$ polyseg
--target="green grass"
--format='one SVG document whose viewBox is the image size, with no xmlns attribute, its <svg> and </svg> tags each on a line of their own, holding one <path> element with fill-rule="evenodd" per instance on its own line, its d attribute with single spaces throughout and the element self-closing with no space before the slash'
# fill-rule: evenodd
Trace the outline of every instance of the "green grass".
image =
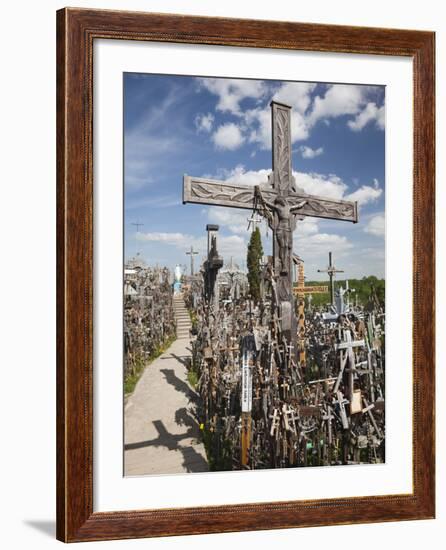
<svg viewBox="0 0 446 550">
<path fill-rule="evenodd" d="M 196 312 L 192 309 L 188 309 L 189 316 L 191 321 L 193 331 L 197 329 L 198 323 L 198 318 Z"/>
<path fill-rule="evenodd" d="M 195 391 L 197 389 L 198 381 L 198 374 L 193 370 L 189 370 L 187 374 L 187 379 L 189 383 Z"/>
<path fill-rule="evenodd" d="M 135 362 L 135 366 L 134 371 L 132 374 L 126 376 L 124 380 L 124 392 L 125 396 L 130 395 L 134 391 L 135 387 L 146 367 L 149 365 L 157 358 L 169 348 L 172 343 L 176 340 L 176 336 L 172 335 L 161 345 L 156 348 L 145 362 L 142 358 L 137 358 Z"/>
<path fill-rule="evenodd" d="M 228 471 L 232 470 L 232 450 L 230 442 L 222 438 L 218 434 L 202 425 L 201 429 L 203 444 L 204 444 L 210 471 Z"/>
</svg>

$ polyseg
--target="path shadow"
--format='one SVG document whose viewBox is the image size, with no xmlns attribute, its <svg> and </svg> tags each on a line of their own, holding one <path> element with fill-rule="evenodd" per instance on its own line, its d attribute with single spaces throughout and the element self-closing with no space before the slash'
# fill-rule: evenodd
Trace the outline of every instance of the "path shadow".
<svg viewBox="0 0 446 550">
<path fill-rule="evenodd" d="M 42 533 L 54 539 L 56 535 L 56 520 L 29 520 L 27 519 L 22 522 L 26 525 L 29 526 Z"/>
<path fill-rule="evenodd" d="M 202 455 L 201 455 L 192 447 L 184 447 L 179 449 L 183 455 L 183 466 L 188 473 L 205 472 L 209 471 L 209 467 L 207 462 Z"/>
<path fill-rule="evenodd" d="M 158 437 L 151 440 L 125 444 L 124 451 L 130 451 L 152 446 L 158 447 L 162 446 L 172 451 L 180 451 L 183 456 L 183 466 L 188 473 L 210 471 L 207 462 L 191 445 L 184 446 L 180 444 L 183 439 L 193 438 L 198 439 L 199 434 L 198 425 L 194 419 L 185 408 L 178 410 L 175 415 L 175 419 L 178 425 L 184 425 L 190 428 L 183 434 L 172 434 L 165 428 L 164 423 L 160 420 L 152 421 L 158 433 Z"/>
<path fill-rule="evenodd" d="M 158 437 L 150 440 L 132 443 L 128 443 L 124 445 L 124 450 L 133 450 L 153 446 L 157 447 L 159 446 L 163 446 L 170 450 L 178 450 L 179 442 L 187 438 L 194 437 L 194 430 L 190 429 L 186 432 L 182 434 L 171 434 L 165 427 L 164 423 L 160 420 L 154 420 L 153 424 L 158 433 Z"/>
<path fill-rule="evenodd" d="M 173 353 L 171 353 L 171 356 L 181 363 L 187 367 L 190 367 L 191 361 L 191 360 L 190 356 L 186 355 L 184 356 L 180 356 Z"/>
<path fill-rule="evenodd" d="M 196 399 L 197 395 L 191 388 L 188 384 L 178 377 L 173 369 L 160 369 L 160 371 L 164 376 L 167 382 L 175 388 L 179 392 L 183 393 L 190 400 Z"/>
<path fill-rule="evenodd" d="M 189 431 L 194 432 L 197 438 L 199 437 L 199 429 L 197 416 L 194 411 L 184 407 L 179 409 L 175 412 L 175 421 L 177 425 L 181 426 L 185 426 L 189 427 Z"/>
</svg>

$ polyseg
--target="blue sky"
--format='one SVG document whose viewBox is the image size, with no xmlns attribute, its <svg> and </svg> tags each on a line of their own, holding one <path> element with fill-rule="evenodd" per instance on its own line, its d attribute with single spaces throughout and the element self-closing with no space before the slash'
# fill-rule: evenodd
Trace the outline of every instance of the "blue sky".
<svg viewBox="0 0 446 550">
<path fill-rule="evenodd" d="M 307 218 L 298 224 L 294 236 L 294 251 L 304 259 L 307 279 L 320 279 L 317 269 L 326 267 L 329 251 L 333 252 L 337 267 L 345 270 L 345 276 L 355 278 L 370 275 L 384 276 L 385 143 L 385 87 L 315 83 L 209 78 L 125 73 L 124 78 L 124 135 L 125 259 L 139 252 L 150 265 L 189 265 L 189 257 L 185 254 L 192 244 L 198 252 L 196 265 L 204 259 L 206 247 L 206 223 L 220 224 L 219 250 L 228 263 L 231 256 L 244 268 L 246 257 L 246 247 L 250 234 L 247 228 L 249 211 L 182 203 L 182 175 L 187 174 L 255 185 L 266 181 L 271 168 L 271 119 L 269 103 L 273 98 L 292 106 L 292 129 L 293 169 L 297 184 L 306 192 L 328 197 L 358 200 L 360 222 L 356 224 Z M 265 254 L 271 251 L 271 235 L 263 224 L 262 232 Z M 135 222 L 145 224 L 136 231 Z"/>
</svg>

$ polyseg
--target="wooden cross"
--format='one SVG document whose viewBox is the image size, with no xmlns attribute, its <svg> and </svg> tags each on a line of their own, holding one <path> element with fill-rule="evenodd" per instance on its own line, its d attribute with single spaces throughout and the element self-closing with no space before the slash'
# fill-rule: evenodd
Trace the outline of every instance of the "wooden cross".
<svg viewBox="0 0 446 550">
<path fill-rule="evenodd" d="M 329 252 L 329 264 L 327 268 L 328 269 L 322 270 L 318 269 L 319 274 L 320 273 L 326 273 L 329 275 L 330 281 L 330 295 L 331 303 L 334 307 L 335 301 L 334 284 L 334 280 L 333 280 L 336 273 L 342 273 L 345 271 L 336 269 L 332 262 L 332 252 Z"/>
<path fill-rule="evenodd" d="M 242 412 L 241 419 L 241 465 L 245 467 L 249 465 L 249 454 L 251 446 L 252 406 L 252 369 L 254 362 L 254 355 L 255 343 L 253 335 L 248 335 L 243 338 L 242 345 L 243 350 L 242 357 L 241 382 L 242 389 L 241 394 L 241 408 Z"/>
<path fill-rule="evenodd" d="M 349 396 L 350 400 L 353 398 L 354 386 L 354 373 L 356 369 L 355 358 L 353 348 L 362 347 L 366 346 L 364 339 L 352 341 L 350 330 L 343 330 L 343 341 L 334 345 L 335 351 L 340 350 L 340 361 L 341 363 L 340 370 L 334 390 L 335 394 L 337 392 L 347 363 L 348 363 L 349 380 L 348 385 Z"/>
<path fill-rule="evenodd" d="M 196 255 L 199 253 L 196 251 L 194 251 L 193 247 L 191 244 L 190 251 L 186 252 L 186 255 L 190 255 L 191 259 L 190 258 L 191 263 L 190 268 L 191 272 L 191 276 L 195 275 L 194 274 L 194 255 Z"/>
<path fill-rule="evenodd" d="M 293 287 L 293 292 L 297 297 L 302 298 L 308 294 L 319 294 L 328 293 L 328 286 L 324 285 L 319 285 L 305 286 L 304 261 L 296 255 L 294 255 L 293 260 L 297 267 L 298 276 L 297 277 L 297 285 Z"/>
<path fill-rule="evenodd" d="M 291 262 L 293 243 L 293 232 L 296 225 L 297 217 L 315 217 L 353 222 L 358 222 L 358 210 L 356 202 L 326 198 L 308 194 L 297 187 L 292 172 L 291 123 L 291 106 L 273 101 L 271 105 L 272 117 L 272 172 L 267 181 L 259 186 L 232 184 L 222 181 L 185 175 L 183 179 L 183 203 L 192 203 L 231 207 L 257 211 L 266 217 L 273 232 L 273 247 L 274 269 L 277 279 L 277 306 L 279 310 L 282 332 L 289 342 L 295 339 L 296 329 L 296 321 L 294 311 L 294 299 L 292 291 L 292 269 Z"/>
<path fill-rule="evenodd" d="M 328 286 L 305 286 L 305 281 L 304 264 L 303 260 L 296 255 L 293 255 L 293 261 L 297 267 L 297 285 L 292 289 L 297 298 L 297 332 L 299 355 L 298 357 L 301 368 L 305 368 L 306 364 L 305 337 L 305 294 L 328 293 Z"/>
</svg>

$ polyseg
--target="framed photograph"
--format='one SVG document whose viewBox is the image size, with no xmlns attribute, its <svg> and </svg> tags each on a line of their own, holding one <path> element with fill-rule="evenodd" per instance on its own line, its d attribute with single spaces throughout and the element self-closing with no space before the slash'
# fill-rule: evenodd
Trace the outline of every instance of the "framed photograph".
<svg viewBox="0 0 446 550">
<path fill-rule="evenodd" d="M 58 280 L 57 417 L 57 537 L 68 542 L 434 518 L 435 510 L 434 383 L 434 33 L 415 31 L 64 8 L 57 13 Z"/>
</svg>

